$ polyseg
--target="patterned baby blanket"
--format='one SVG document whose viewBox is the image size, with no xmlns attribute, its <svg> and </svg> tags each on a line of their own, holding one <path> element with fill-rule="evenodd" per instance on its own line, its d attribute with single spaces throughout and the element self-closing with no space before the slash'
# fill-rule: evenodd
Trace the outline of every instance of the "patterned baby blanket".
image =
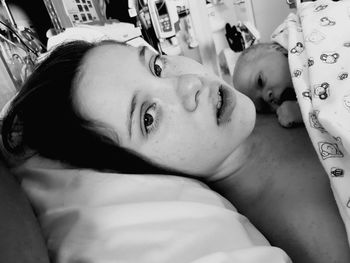
<svg viewBox="0 0 350 263">
<path fill-rule="evenodd" d="M 326 0 L 298 4 L 297 13 L 291 13 L 284 22 L 272 33 L 272 40 L 278 42 L 288 50 L 288 58 L 293 81 L 304 122 L 314 146 L 331 182 L 331 186 L 347 231 L 349 242 L 350 226 L 350 79 L 349 75 L 350 69 L 350 1 L 343 1 L 335 2 Z"/>
</svg>

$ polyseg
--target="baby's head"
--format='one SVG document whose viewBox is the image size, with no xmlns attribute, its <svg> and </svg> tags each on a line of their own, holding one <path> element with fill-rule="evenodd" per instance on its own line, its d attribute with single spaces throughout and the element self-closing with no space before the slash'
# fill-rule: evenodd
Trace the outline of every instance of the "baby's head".
<svg viewBox="0 0 350 263">
<path fill-rule="evenodd" d="M 293 90 L 293 86 L 287 58 L 287 50 L 277 43 L 272 42 L 270 43 L 258 43 L 248 48 L 241 53 L 235 66 L 233 77 L 233 83 L 234 87 L 252 99 L 256 107 L 257 112 L 274 112 L 283 101 L 283 96 L 289 91 Z"/>
</svg>

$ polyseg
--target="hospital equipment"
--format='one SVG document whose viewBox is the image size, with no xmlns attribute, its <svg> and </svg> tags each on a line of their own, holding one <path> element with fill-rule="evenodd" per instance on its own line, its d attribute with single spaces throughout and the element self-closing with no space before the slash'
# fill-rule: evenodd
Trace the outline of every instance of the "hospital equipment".
<svg viewBox="0 0 350 263">
<path fill-rule="evenodd" d="M 47 48 L 50 49 L 56 44 L 62 41 L 62 39 L 84 39 L 90 41 L 97 39 L 112 39 L 121 42 L 127 43 L 134 46 L 143 45 L 149 45 L 142 37 L 141 28 L 129 23 L 121 22 L 115 19 L 106 19 L 105 15 L 99 7 L 97 0 L 60 0 L 56 1 L 48 0 L 44 0 L 46 7 L 51 19 L 54 29 L 51 35 L 48 36 Z"/>
<path fill-rule="evenodd" d="M 178 19 L 175 7 L 167 0 L 148 0 L 148 7 L 152 23 L 156 34 L 159 39 L 164 39 L 174 37 L 176 33 L 175 30 L 175 24 Z"/>
<path fill-rule="evenodd" d="M 45 4 L 55 29 L 59 32 L 61 32 L 66 28 L 76 26 L 80 24 L 94 24 L 98 23 L 102 24 L 106 20 L 98 7 L 96 1 L 92 0 L 54 0 L 56 1 L 48 0 L 43 0 Z"/>
<path fill-rule="evenodd" d="M 32 71 L 37 57 L 43 52 L 45 52 L 45 46 L 40 41 L 34 31 L 30 28 L 18 25 L 17 24 L 8 4 L 5 0 L 1 0 L 0 9 L 1 13 L 0 18 L 0 60 L 1 68 L 6 70 L 2 72 L 2 79 L 9 90 L 14 89 L 19 89 L 22 84 Z"/>
<path fill-rule="evenodd" d="M 107 8 L 114 15 L 113 19 L 120 19 L 117 17 L 123 13 L 121 21 L 132 21 L 133 27 L 132 31 L 136 31 L 141 32 L 138 36 L 159 52 L 168 55 L 183 55 L 188 56 L 208 66 L 213 71 L 219 75 L 222 74 L 219 63 L 219 55 L 224 49 L 229 47 L 225 36 L 224 27 L 225 23 L 216 23 L 216 21 L 224 21 L 234 25 L 238 21 L 242 21 L 242 36 L 244 41 L 249 42 L 258 39 L 257 33 L 254 37 L 249 38 L 251 30 L 247 29 L 248 25 L 252 25 L 250 28 L 254 27 L 254 22 L 252 18 L 250 1 L 243 1 L 239 2 L 230 0 L 213 1 L 193 0 L 130 0 L 126 1 L 121 1 L 120 6 L 127 10 L 117 12 Z M 100 8 L 97 0 L 43 0 L 51 19 L 54 29 L 53 35 L 60 33 L 69 28 L 87 26 L 95 26 L 106 31 L 107 27 L 110 29 L 117 30 L 111 26 L 107 26 L 111 21 L 105 17 Z M 116 9 L 118 7 L 115 3 L 109 7 Z M 239 4 L 239 8 L 236 8 L 236 4 Z M 112 24 L 117 23 L 114 20 Z M 250 44 L 244 44 L 245 47 Z M 134 34 L 131 38 L 135 38 Z"/>
</svg>

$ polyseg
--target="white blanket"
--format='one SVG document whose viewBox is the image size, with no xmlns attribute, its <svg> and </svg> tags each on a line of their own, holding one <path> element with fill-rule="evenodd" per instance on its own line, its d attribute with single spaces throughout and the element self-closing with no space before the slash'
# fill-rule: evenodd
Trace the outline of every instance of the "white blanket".
<svg viewBox="0 0 350 263">
<path fill-rule="evenodd" d="M 347 231 L 349 243 L 350 240 L 350 105 L 350 1 L 335 2 L 327 0 L 312 2 L 306 2 L 298 5 L 297 13 L 290 14 L 283 24 L 277 28 L 271 38 L 278 42 L 288 50 L 289 64 L 298 101 L 303 115 L 303 119 L 316 151 L 330 179 L 333 192 Z"/>
<path fill-rule="evenodd" d="M 63 168 L 60 164 L 37 158 L 33 158 L 14 171 L 21 179 L 22 185 L 38 215 L 53 263 L 79 262 L 100 263 L 158 263 L 183 263 L 187 262 L 198 263 L 274 263 L 291 262 L 285 253 L 278 248 L 270 246 L 268 242 L 246 218 L 238 213 L 228 201 L 197 180 L 173 176 L 159 175 L 129 175 Z"/>
</svg>

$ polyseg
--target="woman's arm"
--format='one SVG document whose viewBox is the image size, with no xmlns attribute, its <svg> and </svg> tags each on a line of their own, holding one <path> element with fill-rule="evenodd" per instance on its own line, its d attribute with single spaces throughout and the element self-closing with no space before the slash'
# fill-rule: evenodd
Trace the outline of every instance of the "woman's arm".
<svg viewBox="0 0 350 263">
<path fill-rule="evenodd" d="M 213 188 L 232 202 L 240 212 L 248 217 L 273 245 L 281 248 L 286 251 L 295 263 L 313 263 L 350 262 L 350 251 L 344 225 L 341 219 L 329 184 L 329 180 L 314 151 L 306 131 L 303 127 L 287 130 L 280 126 L 272 115 L 258 115 L 257 125 L 252 135 L 249 139 L 255 147 L 252 156 L 243 169 L 236 174 L 224 180 L 212 184 Z"/>
</svg>

